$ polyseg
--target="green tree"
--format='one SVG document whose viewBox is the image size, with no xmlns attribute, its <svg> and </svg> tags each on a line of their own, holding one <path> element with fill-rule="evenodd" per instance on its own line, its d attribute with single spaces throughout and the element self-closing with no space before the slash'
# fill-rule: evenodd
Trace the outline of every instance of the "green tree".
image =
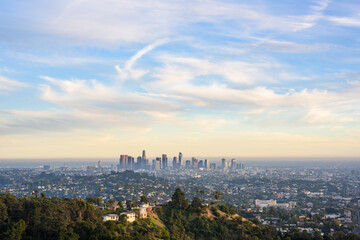
<svg viewBox="0 0 360 240">
<path fill-rule="evenodd" d="M 58 240 L 78 240 L 80 238 L 78 234 L 74 233 L 73 229 L 70 226 L 69 228 L 65 228 L 61 229 L 60 233 L 59 234 Z"/>
<path fill-rule="evenodd" d="M 7 206 L 1 201 L 0 202 L 0 222 L 3 222 L 7 220 L 8 218 Z"/>
<path fill-rule="evenodd" d="M 181 189 L 179 186 L 175 191 L 172 197 L 172 201 L 171 203 L 173 207 L 179 208 L 183 208 L 185 207 L 186 197 L 185 199 L 185 194 Z"/>
<path fill-rule="evenodd" d="M 198 197 L 194 197 L 192 202 L 191 205 L 193 207 L 197 207 L 195 208 L 199 207 L 202 207 L 202 203 L 200 198 Z"/>
<path fill-rule="evenodd" d="M 126 202 L 127 208 L 128 210 L 132 210 L 131 209 L 134 205 L 134 203 L 132 201 L 128 200 Z"/>
<path fill-rule="evenodd" d="M 217 191 L 213 193 L 213 195 L 216 201 L 217 204 L 218 202 L 218 201 L 223 194 L 221 192 Z"/>
<path fill-rule="evenodd" d="M 2 234 L 1 239 L 6 240 L 20 240 L 22 239 L 22 235 L 24 232 L 27 226 L 24 220 L 23 221 L 22 219 L 15 223 L 11 223 L 6 231 Z"/>
<path fill-rule="evenodd" d="M 191 204 L 191 208 L 197 212 L 200 212 L 202 208 L 202 202 L 200 198 L 198 197 L 194 197 L 192 202 Z"/>
<path fill-rule="evenodd" d="M 141 196 L 140 201 L 142 203 L 150 203 L 149 199 L 145 196 L 143 196 L 145 195 Z"/>
</svg>

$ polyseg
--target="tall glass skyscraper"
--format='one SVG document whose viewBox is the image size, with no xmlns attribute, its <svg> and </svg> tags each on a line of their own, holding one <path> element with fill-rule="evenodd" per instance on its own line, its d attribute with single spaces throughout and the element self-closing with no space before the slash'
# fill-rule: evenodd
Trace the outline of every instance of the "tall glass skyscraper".
<svg viewBox="0 0 360 240">
<path fill-rule="evenodd" d="M 178 165 L 179 165 L 178 168 L 180 169 L 182 167 L 183 161 L 183 155 L 180 151 L 179 153 L 178 162 L 179 160 Z"/>
</svg>

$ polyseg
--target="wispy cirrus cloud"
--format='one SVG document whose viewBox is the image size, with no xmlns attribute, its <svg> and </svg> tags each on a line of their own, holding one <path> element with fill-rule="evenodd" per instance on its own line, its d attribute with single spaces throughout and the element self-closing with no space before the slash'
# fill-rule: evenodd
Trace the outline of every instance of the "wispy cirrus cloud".
<svg viewBox="0 0 360 240">
<path fill-rule="evenodd" d="M 326 18 L 329 21 L 337 25 L 351 27 L 360 27 L 360 15 L 352 17 L 344 16 L 330 16 Z"/>
<path fill-rule="evenodd" d="M 0 75 L 0 94 L 5 94 L 12 91 L 15 91 L 28 86 L 26 83 L 21 82 L 14 80 L 8 78 Z"/>
<path fill-rule="evenodd" d="M 52 1 L 51 7 L 43 0 L 37 0 L 29 4 L 24 2 L 24 9 L 16 8 L 12 11 L 4 14 L 5 18 L 13 13 L 22 15 L 22 20 L 20 27 L 18 22 L 14 21 L 11 26 L 18 31 L 22 31 L 31 36 L 31 32 L 41 33 L 58 40 L 77 45 L 85 44 L 106 47 L 123 45 L 127 43 L 147 43 L 162 38 L 184 35 L 190 36 L 195 35 L 200 29 L 197 24 L 206 23 L 213 32 L 221 35 L 226 34 L 227 30 L 222 24 L 231 22 L 232 28 L 242 33 L 244 29 L 251 35 L 258 31 L 273 31 L 279 33 L 300 31 L 313 27 L 322 16 L 330 1 L 325 0 L 316 2 L 297 14 L 289 14 L 274 12 L 270 5 L 266 8 L 261 4 L 256 3 L 250 4 L 231 1 L 208 0 L 184 1 L 179 2 L 146 0 L 123 1 L 109 0 L 101 2 L 95 0 L 83 1 L 79 0 L 73 1 Z M 31 26 L 30 30 L 24 32 L 24 26 Z M 186 32 L 181 30 L 187 28 Z"/>
<path fill-rule="evenodd" d="M 124 80 L 133 79 L 137 80 L 147 73 L 149 72 L 144 70 L 138 69 L 134 69 L 134 66 L 137 60 L 138 60 L 143 56 L 151 51 L 155 48 L 164 44 L 168 43 L 171 39 L 166 38 L 155 41 L 154 43 L 153 43 L 146 46 L 126 61 L 123 68 L 120 67 L 120 65 L 116 65 L 115 68 L 118 73 L 118 76 L 120 80 Z"/>
<path fill-rule="evenodd" d="M 9 52 L 8 54 L 12 57 L 33 63 L 35 63 L 47 65 L 52 67 L 65 66 L 83 65 L 94 64 L 108 64 L 112 62 L 113 61 L 98 58 L 90 57 L 68 56 L 61 54 L 48 55 L 46 56 L 22 52 Z"/>
<path fill-rule="evenodd" d="M 103 112 L 93 112 L 51 109 L 43 111 L 27 110 L 6 110 L 0 111 L 0 117 L 7 120 L 0 123 L 0 135 L 19 135 L 49 132 L 69 132 L 79 130 L 104 130 L 110 129 L 120 131 L 128 130 L 136 132 L 151 128 L 151 122 L 145 115 L 137 113 L 132 113 L 131 115 L 127 115 L 114 112 L 110 115 Z"/>
<path fill-rule="evenodd" d="M 159 97 L 152 97 L 145 93 L 134 92 L 130 92 L 113 85 L 105 85 L 95 80 L 90 80 L 90 81 L 74 79 L 70 80 L 62 80 L 53 78 L 46 76 L 41 77 L 51 84 L 44 84 L 41 86 L 42 98 L 46 101 L 75 110 L 79 110 L 88 112 L 106 112 L 111 114 L 111 112 L 133 112 L 151 111 L 173 112 L 179 111 L 182 109 L 175 104 L 164 100 Z"/>
</svg>

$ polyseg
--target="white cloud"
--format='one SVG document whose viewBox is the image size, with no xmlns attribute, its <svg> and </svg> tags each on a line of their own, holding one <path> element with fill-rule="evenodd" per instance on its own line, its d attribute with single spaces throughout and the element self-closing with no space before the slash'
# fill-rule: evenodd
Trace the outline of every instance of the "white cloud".
<svg viewBox="0 0 360 240">
<path fill-rule="evenodd" d="M 179 57 L 167 55 L 159 57 L 159 60 L 164 64 L 164 68 L 158 67 L 152 75 L 161 81 L 153 83 L 156 85 L 160 85 L 172 82 L 180 81 L 180 82 L 185 83 L 197 77 L 214 75 L 213 79 L 216 78 L 215 75 L 221 76 L 230 83 L 238 85 L 249 86 L 261 83 L 273 83 L 278 82 L 265 71 L 280 67 L 278 63 L 262 62 L 255 62 L 255 63 L 240 61 L 232 61 L 224 60 L 213 61 L 204 59 L 194 58 Z M 211 83 L 211 77 L 209 77 L 208 83 Z"/>
<path fill-rule="evenodd" d="M 0 94 L 3 93 L 5 93 L 11 91 L 15 91 L 21 88 L 23 88 L 27 86 L 27 84 L 18 81 L 12 80 L 10 79 L 0 75 Z"/>
<path fill-rule="evenodd" d="M 262 117 L 269 114 L 274 115 L 288 111 L 297 112 L 289 116 L 294 121 L 302 121 L 310 124 L 329 123 L 344 123 L 358 120 L 352 117 L 352 113 L 347 111 L 359 111 L 360 101 L 357 96 L 359 89 L 359 82 L 350 82 L 341 90 L 336 88 L 332 91 L 315 89 L 308 89 L 296 90 L 283 88 L 282 92 L 277 92 L 270 87 L 261 86 L 260 84 L 271 82 L 274 76 L 274 72 L 267 72 L 267 69 L 278 68 L 277 63 L 273 66 L 268 63 L 224 62 L 213 62 L 202 59 L 162 56 L 160 59 L 164 65 L 155 69 L 153 76 L 155 80 L 141 85 L 149 92 L 164 95 L 171 99 L 188 103 L 194 106 L 212 109 L 239 109 L 252 112 L 261 109 L 260 113 L 250 117 Z M 277 74 L 279 80 L 310 80 L 310 78 L 301 76 L 280 70 Z M 213 75 L 221 75 L 220 79 Z M 233 83 L 241 84 L 236 87 Z"/>
<path fill-rule="evenodd" d="M 239 32 L 248 31 L 253 32 L 267 30 L 278 32 L 292 32 L 311 28 L 322 17 L 322 13 L 330 1 L 318 1 L 302 14 L 296 15 L 283 15 L 275 13 L 270 13 L 272 9 L 270 5 L 266 8 L 257 4 L 249 4 L 216 0 L 174 1 L 135 0 L 131 1 L 103 0 L 105 1 L 89 0 L 85 1 L 79 0 L 52 1 L 51 7 L 45 0 L 38 0 L 24 5 L 25 12 L 14 8 L 13 12 L 24 19 L 21 27 L 14 21 L 14 27 L 21 31 L 26 27 L 30 31 L 47 35 L 54 35 L 60 41 L 67 39 L 69 44 L 85 44 L 108 47 L 122 45 L 129 43 L 148 43 L 161 38 L 183 35 L 183 28 L 192 29 L 185 34 L 190 35 L 197 33 L 196 23 L 209 23 L 214 34 L 225 34 L 219 28 L 222 24 L 231 22 L 232 28 Z"/>
<path fill-rule="evenodd" d="M 303 44 L 289 41 L 285 41 L 275 40 L 267 38 L 254 38 L 254 39 L 259 41 L 252 44 L 248 44 L 248 45 L 249 46 L 259 48 L 262 50 L 266 49 L 265 50 L 273 52 L 298 53 L 315 52 L 325 51 L 335 46 L 328 44 L 321 43 Z M 247 45 L 243 45 L 246 47 Z"/>
<path fill-rule="evenodd" d="M 10 51 L 9 56 L 17 58 L 23 60 L 35 63 L 45 64 L 51 66 L 71 66 L 76 65 L 97 64 L 107 64 L 111 61 L 90 57 L 85 57 L 67 56 L 61 55 L 59 54 L 47 56 L 41 56 L 28 53 L 16 52 L 11 52 Z"/>
<path fill-rule="evenodd" d="M 113 112 L 134 112 L 151 111 L 174 112 L 182 110 L 177 105 L 166 101 L 158 97 L 150 96 L 143 93 L 129 92 L 113 85 L 104 85 L 95 80 L 88 81 L 84 80 L 61 80 L 45 76 L 44 75 L 43 79 L 52 84 L 50 85 L 45 84 L 41 86 L 42 98 L 46 101 L 68 108 L 88 112 L 106 112 L 110 114 Z"/>
<path fill-rule="evenodd" d="M 125 62 L 124 67 L 125 68 L 122 68 L 118 65 L 114 66 L 117 71 L 119 76 L 120 81 L 121 80 L 135 79 L 135 80 L 139 79 L 149 71 L 147 71 L 139 69 L 135 69 L 133 68 L 137 60 L 138 60 L 144 55 L 151 51 L 155 48 L 161 45 L 168 43 L 170 40 L 167 38 L 163 39 L 161 39 L 156 41 L 153 43 L 148 45 L 139 51 L 127 61 Z"/>
<path fill-rule="evenodd" d="M 328 20 L 333 23 L 337 25 L 343 26 L 354 27 L 360 27 L 360 14 L 359 16 L 353 17 L 340 17 L 330 16 L 326 18 Z"/>
<path fill-rule="evenodd" d="M 59 110 L 50 110 L 52 109 L 44 111 L 22 111 L 16 110 L 0 111 L 0 117 L 7 120 L 5 122 L 0 124 L 0 135 L 27 134 L 37 132 L 61 132 L 82 129 L 90 130 L 107 129 L 118 130 L 131 129 L 134 131 L 149 128 L 151 121 L 144 116 L 138 113 L 133 113 L 130 115 L 122 114 L 114 112 L 110 115 L 102 112 L 95 113 L 95 112 Z"/>
<path fill-rule="evenodd" d="M 311 108 L 303 119 L 305 121 L 311 124 L 316 124 L 321 123 L 319 124 L 328 123 L 341 123 L 352 122 L 356 121 L 353 118 L 349 117 L 345 117 L 335 113 L 330 109 L 316 108 Z"/>
</svg>

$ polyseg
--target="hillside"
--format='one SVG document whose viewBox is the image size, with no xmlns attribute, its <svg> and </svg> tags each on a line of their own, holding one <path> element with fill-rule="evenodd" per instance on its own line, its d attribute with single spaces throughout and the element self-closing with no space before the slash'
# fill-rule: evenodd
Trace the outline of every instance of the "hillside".
<svg viewBox="0 0 360 240">
<path fill-rule="evenodd" d="M 103 222 L 102 217 L 104 212 L 95 207 L 93 203 L 77 199 L 70 199 L 46 198 L 43 193 L 39 198 L 36 193 L 31 197 L 18 198 L 10 194 L 0 194 L 0 240 L 32 240 L 36 239 L 57 240 L 110 240 L 145 239 L 162 239 L 175 240 L 182 239 L 186 240 L 199 239 L 224 239 L 228 240 L 235 239 L 310 239 L 323 239 L 317 232 L 313 234 L 300 232 L 296 230 L 286 234 L 279 233 L 272 227 L 259 225 L 256 221 L 250 221 L 238 215 L 235 210 L 223 205 L 205 206 L 200 199 L 195 197 L 190 204 L 185 195 L 178 187 L 168 205 L 157 206 L 148 214 L 148 218 L 137 220 L 133 223 L 127 222 L 125 218 L 120 217 L 119 221 L 109 221 Z M 324 239 L 359 239 L 358 235 L 340 233 L 333 236 L 325 236 Z"/>
</svg>

